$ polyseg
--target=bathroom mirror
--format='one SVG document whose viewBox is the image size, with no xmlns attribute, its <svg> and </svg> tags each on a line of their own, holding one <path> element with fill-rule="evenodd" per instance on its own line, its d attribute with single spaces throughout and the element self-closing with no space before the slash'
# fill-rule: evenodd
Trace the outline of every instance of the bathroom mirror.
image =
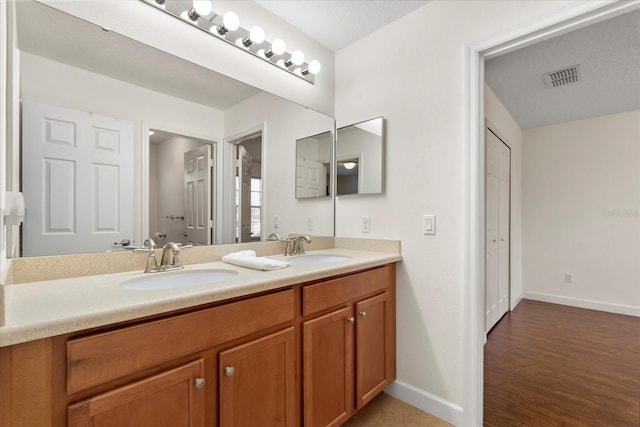
<svg viewBox="0 0 640 427">
<path fill-rule="evenodd" d="M 320 202 L 300 207 L 291 181 L 291 172 L 297 140 L 304 135 L 316 135 L 334 131 L 335 125 L 333 118 L 184 60 L 34 1 L 16 2 L 18 47 L 20 51 L 20 69 L 19 82 L 22 101 L 58 107 L 132 124 L 130 154 L 132 178 L 126 183 L 132 190 L 132 195 L 119 203 L 130 210 L 133 223 L 131 233 L 109 240 L 110 244 L 92 248 L 79 247 L 72 243 L 55 245 L 56 253 L 34 253 L 28 255 L 64 254 L 121 250 L 120 242 L 126 238 L 138 246 L 146 237 L 167 234 L 186 237 L 180 228 L 187 215 L 185 208 L 172 202 L 171 212 L 158 213 L 155 202 L 169 197 L 159 192 L 158 180 L 167 176 L 160 170 L 151 171 L 149 129 L 204 141 L 212 150 L 212 196 L 210 201 L 212 229 L 211 244 L 222 244 L 244 241 L 239 230 L 243 200 L 250 204 L 248 240 L 264 240 L 272 232 L 284 235 L 299 233 L 321 236 L 333 236 L 333 198 L 325 198 Z M 240 196 L 236 179 L 242 159 L 238 157 L 238 147 L 257 134 L 261 136 L 260 156 L 253 154 L 251 176 L 259 180 L 259 191 L 245 191 L 246 198 Z M 67 192 L 74 199 L 75 219 L 93 215 L 78 209 L 92 205 Z M 39 227 L 45 220 L 44 213 L 25 221 L 22 228 Z M 23 152 L 21 165 L 12 165 L 16 170 L 37 159 Z M 168 215 L 169 225 L 161 226 Z"/>
<path fill-rule="evenodd" d="M 336 178 L 337 195 L 376 194 L 383 192 L 384 134 L 384 120 L 381 116 L 377 118 L 337 129 L 336 148 Z"/>
<path fill-rule="evenodd" d="M 296 153 L 295 184 L 296 198 L 300 199 L 326 197 L 330 196 L 331 180 L 331 162 L 333 142 L 333 132 L 325 132 L 320 134 L 307 137 L 296 140 Z"/>
</svg>

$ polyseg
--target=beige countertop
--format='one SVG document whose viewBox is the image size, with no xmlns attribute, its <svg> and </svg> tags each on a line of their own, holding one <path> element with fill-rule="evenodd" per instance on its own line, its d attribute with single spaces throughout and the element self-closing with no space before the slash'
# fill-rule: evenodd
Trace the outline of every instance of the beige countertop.
<svg viewBox="0 0 640 427">
<path fill-rule="evenodd" d="M 221 269 L 238 271 L 237 275 L 218 283 L 175 289 L 151 290 L 131 290 L 120 287 L 121 282 L 146 275 L 139 270 L 126 272 L 24 283 L 4 286 L 4 326 L 0 327 L 0 347 L 145 317 L 266 291 L 274 290 L 303 282 L 311 281 L 400 261 L 402 257 L 399 252 L 360 250 L 343 248 L 337 248 L 308 251 L 308 254 L 336 254 L 350 256 L 348 260 L 338 262 L 311 264 L 294 264 L 284 269 L 269 271 L 261 271 L 235 266 L 218 261 L 184 266 L 185 270 L 204 269 Z M 278 255 L 269 255 L 275 259 L 286 259 Z"/>
</svg>

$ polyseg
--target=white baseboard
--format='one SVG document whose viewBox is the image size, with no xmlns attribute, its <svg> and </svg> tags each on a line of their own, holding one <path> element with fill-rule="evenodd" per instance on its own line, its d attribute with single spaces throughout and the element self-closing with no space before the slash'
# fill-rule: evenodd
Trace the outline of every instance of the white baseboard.
<svg viewBox="0 0 640 427">
<path fill-rule="evenodd" d="M 597 301 L 582 299 L 547 294 L 534 292 L 524 292 L 524 298 L 527 299 L 558 304 L 607 312 L 640 317 L 640 307 L 617 304 L 609 303 L 605 303 Z"/>
<path fill-rule="evenodd" d="M 523 295 L 521 294 L 512 299 L 511 303 L 511 307 L 510 308 L 512 312 L 522 300 L 523 299 Z"/>
<path fill-rule="evenodd" d="M 463 419 L 463 411 L 462 407 L 404 382 L 397 380 L 385 389 L 388 394 L 437 417 L 447 422 L 456 426 L 462 425 Z"/>
</svg>

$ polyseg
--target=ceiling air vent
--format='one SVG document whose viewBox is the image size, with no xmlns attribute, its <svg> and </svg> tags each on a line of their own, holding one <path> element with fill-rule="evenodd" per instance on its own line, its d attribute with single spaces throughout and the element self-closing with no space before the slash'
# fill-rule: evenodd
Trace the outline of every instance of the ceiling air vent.
<svg viewBox="0 0 640 427">
<path fill-rule="evenodd" d="M 581 76 L 580 65 L 575 65 L 563 69 L 548 73 L 544 74 L 545 83 L 548 88 L 554 88 L 578 82 Z"/>
</svg>

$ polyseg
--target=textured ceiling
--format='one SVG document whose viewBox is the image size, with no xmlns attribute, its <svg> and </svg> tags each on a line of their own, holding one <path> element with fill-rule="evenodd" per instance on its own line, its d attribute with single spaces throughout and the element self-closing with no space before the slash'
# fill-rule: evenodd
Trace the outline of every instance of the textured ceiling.
<svg viewBox="0 0 640 427">
<path fill-rule="evenodd" d="M 354 0 L 259 0 L 255 2 L 280 17 L 333 51 L 337 51 L 359 39 L 375 31 L 426 4 L 430 0 L 378 0 L 372 1 Z"/>
<path fill-rule="evenodd" d="M 636 10 L 489 60 L 485 64 L 485 80 L 519 125 L 524 129 L 640 109 L 640 10 Z M 545 86 L 543 74 L 578 64 L 581 66 L 581 82 L 550 89 Z"/>
</svg>

